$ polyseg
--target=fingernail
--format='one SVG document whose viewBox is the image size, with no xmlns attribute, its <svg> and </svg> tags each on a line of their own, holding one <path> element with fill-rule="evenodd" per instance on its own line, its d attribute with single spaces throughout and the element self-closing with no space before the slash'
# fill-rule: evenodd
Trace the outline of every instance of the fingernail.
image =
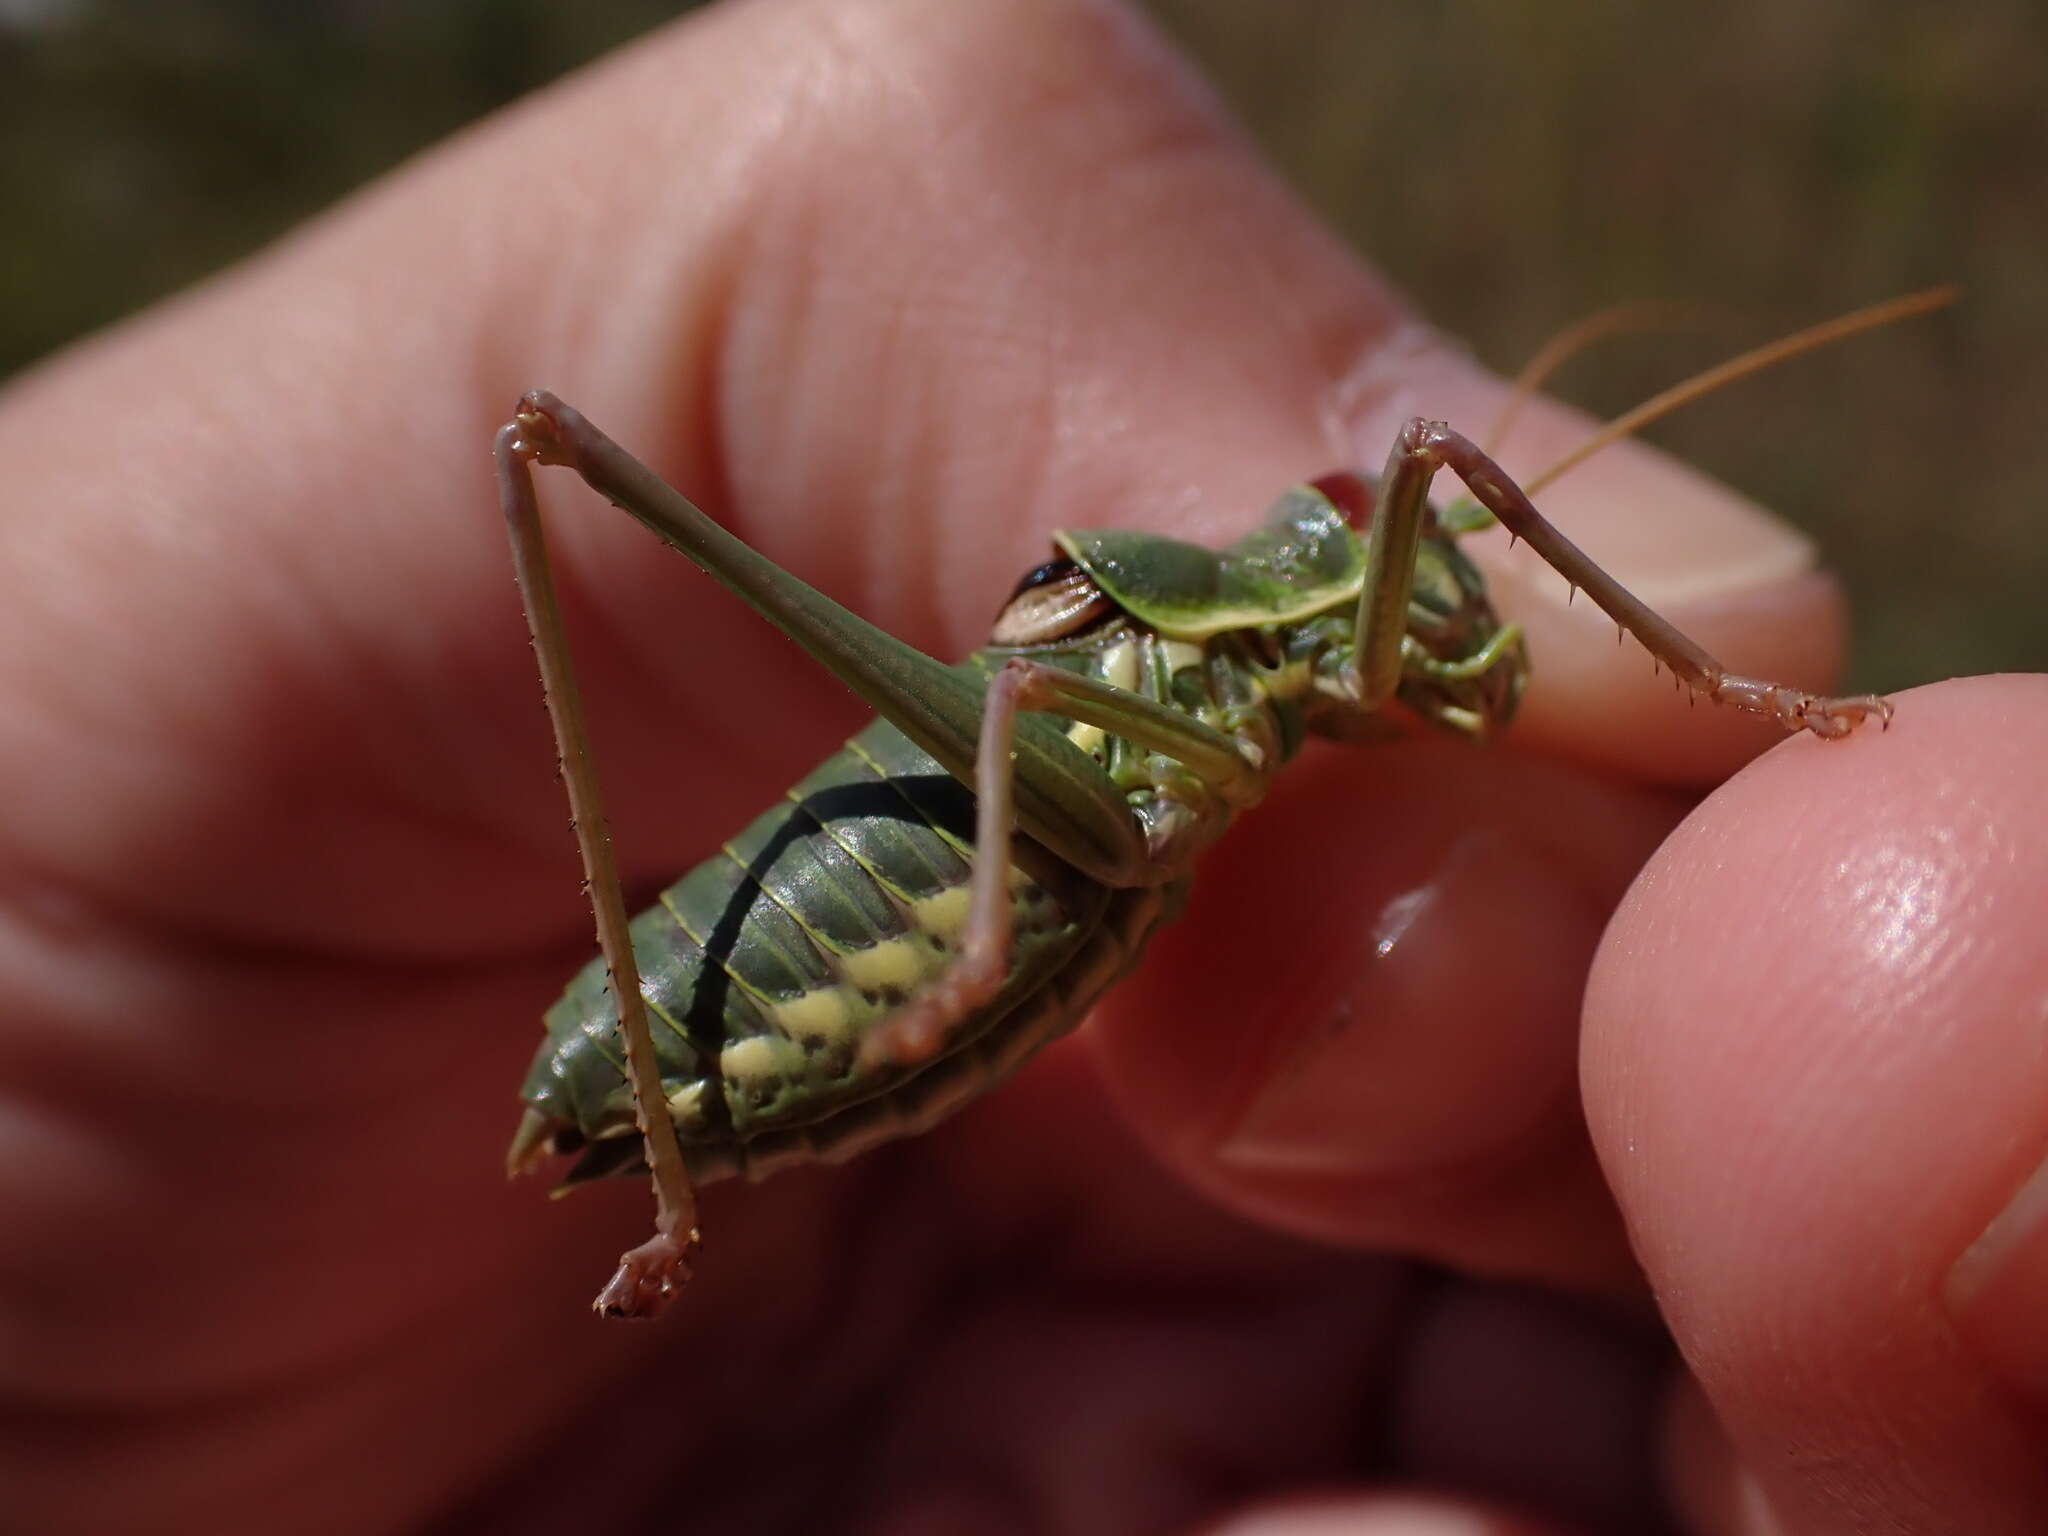
<svg viewBox="0 0 2048 1536">
<path fill-rule="evenodd" d="M 1960 1336 L 1988 1367 L 2033 1402 L 2048 1407 L 2048 1162 L 2041 1164 L 1956 1262 L 1947 1277 L 1944 1300 Z"/>
<path fill-rule="evenodd" d="M 1380 1175 L 1476 1154 L 1517 1136 L 1569 1092 L 1575 1073 L 1576 978 L 1555 956 L 1592 953 L 1605 915 L 1559 891 L 1554 859 L 1498 827 L 1477 829 L 1456 840 L 1421 884 L 1388 897 L 1372 915 L 1358 947 L 1363 963 L 1337 994 L 1322 1028 L 1306 1031 L 1272 1061 L 1261 1084 L 1217 1140 L 1216 1157 L 1231 1166 L 1271 1171 Z M 1485 975 L 1473 975 L 1468 937 L 1475 927 L 1497 936 Z M 1563 896 L 1531 905 L 1532 890 Z"/>
</svg>

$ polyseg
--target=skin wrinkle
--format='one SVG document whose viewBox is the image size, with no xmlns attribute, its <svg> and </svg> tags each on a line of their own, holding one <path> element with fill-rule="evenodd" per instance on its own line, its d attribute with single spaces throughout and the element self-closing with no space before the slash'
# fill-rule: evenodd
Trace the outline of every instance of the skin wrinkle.
<svg viewBox="0 0 2048 1536">
<path fill-rule="evenodd" d="M 1457 343 L 1418 320 L 1392 312 L 1374 333 L 1361 337 L 1355 358 L 1337 369 L 1318 412 L 1333 462 L 1353 462 L 1371 452 L 1376 438 L 1384 436 L 1390 446 L 1401 422 L 1421 412 L 1413 402 L 1413 374 L 1420 364 L 1449 354 L 1465 358 Z M 1379 464 L 1361 465 L 1362 469 L 1378 474 Z"/>
<path fill-rule="evenodd" d="M 859 545 L 864 579 L 860 585 L 881 606 L 896 608 L 906 601 L 912 588 L 903 579 L 903 562 L 899 557 L 900 549 L 923 549 L 931 544 L 928 517 L 919 513 L 913 525 L 904 521 Z M 919 476 L 927 481 L 917 489 L 905 489 L 898 494 L 874 498 L 884 508 L 901 508 L 901 516 L 911 516 L 911 508 L 933 508 L 949 502 L 944 490 L 946 479 L 934 479 L 922 470 Z M 890 456 L 906 465 L 946 465 L 957 456 L 932 453 L 929 439 L 922 435 L 914 442 L 906 439 Z M 915 590 L 951 596 L 954 585 L 941 578 L 947 563 L 921 563 L 923 579 Z M 935 409 L 928 412 L 905 412 L 905 418 L 924 422 L 937 429 L 951 400 L 941 396 Z M 922 378 L 912 369 L 905 369 L 906 377 L 892 386 L 900 393 L 922 390 Z M 935 628 L 930 621 L 923 621 L 912 611 L 904 631 L 913 637 Z M 1044 408 L 1043 395 L 1032 395 L 1025 411 L 1035 414 Z M 1016 439 L 1016 421 L 1006 417 L 1004 435 L 1008 441 Z M 953 649 L 962 649 L 982 636 L 968 629 L 964 645 L 954 645 Z M 940 604 L 957 612 L 962 609 L 966 598 Z M 892 275 L 898 286 L 905 280 L 899 270 Z M 934 613 L 937 609 L 920 602 L 917 607 Z M 931 96 L 917 96 L 921 103 L 930 104 Z M 1042 274 L 1032 274 L 1032 284 L 1042 280 Z M 1029 506 L 1037 498 L 1024 498 L 1024 506 Z M 979 601 L 974 621 L 979 625 Z M 885 328 L 886 335 L 902 328 Z M 956 618 L 955 629 L 966 627 Z M 1031 461 L 1038 461 L 1038 455 L 1030 455 Z M 1019 489 L 1013 483 L 1005 489 Z M 885 369 L 885 378 L 892 369 Z"/>
<path fill-rule="evenodd" d="M 926 568 L 914 594 L 893 549 L 909 542 L 946 552 L 945 530 L 934 509 L 946 504 L 948 453 L 932 451 L 942 442 L 949 396 L 929 392 L 927 378 L 914 360 L 895 365 L 896 357 L 912 358 L 919 340 L 910 324 L 883 325 L 888 340 L 883 377 L 895 376 L 890 387 L 928 405 L 902 414 L 907 429 L 889 451 L 879 485 L 897 488 L 876 498 L 883 506 L 901 508 L 887 538 L 865 540 L 860 547 L 865 589 L 890 608 L 908 605 L 909 633 L 937 634 L 941 566 Z M 881 75 L 872 61 L 894 57 L 888 49 L 858 48 L 873 75 L 885 82 L 889 105 L 880 112 L 889 126 L 884 138 L 900 135 L 947 146 L 943 156 L 915 162 L 911 170 L 921 201 L 933 207 L 952 205 L 963 215 L 986 219 L 989 203 L 982 198 L 959 206 L 946 192 L 939 170 L 960 153 L 981 113 L 965 104 L 950 114 L 945 109 L 952 94 L 953 68 L 923 69 L 916 62 Z M 891 267 L 889 303 L 904 317 L 926 318 L 927 290 L 945 291 L 946 253 L 920 249 L 921 268 Z M 929 73 L 946 83 L 943 90 L 921 89 L 919 79 Z M 938 274 L 936 283 L 917 274 Z"/>
<path fill-rule="evenodd" d="M 1554 1160 L 1560 1139 L 1560 1130 L 1578 1119 L 1575 1087 L 1566 1086 L 1532 1109 L 1527 1121 L 1489 1144 L 1401 1167 L 1361 1174 L 1347 1171 L 1285 1170 L 1275 1180 L 1307 1188 L 1319 1186 L 1328 1192 L 1327 1201 L 1332 1206 L 1373 1204 L 1375 1197 L 1395 1196 L 1431 1206 L 1468 1209 L 1490 1207 L 1528 1181 L 1528 1170 Z"/>
<path fill-rule="evenodd" d="M 1052 452 L 1021 454 L 1027 467 L 1054 463 L 1053 454 L 1117 457 L 1118 446 L 1130 437 L 1134 426 L 1130 414 L 1118 408 L 1114 387 L 1103 381 L 1090 337 L 1078 336 L 1058 309 L 1045 346 L 1036 352 L 1041 366 L 1025 374 L 1048 385 L 1031 391 L 1026 415 L 1041 424 L 1041 444 Z M 1128 189 L 1134 209 L 1163 201 L 1159 189 L 1182 181 L 1175 162 L 1190 154 L 1196 163 L 1208 158 L 1196 129 L 1176 123 L 1172 132 L 1163 127 L 1153 140 L 1123 143 L 1100 169 Z M 1071 506 L 1047 494 L 1048 474 L 1040 467 L 1028 470 L 1017 521 L 1028 527 L 1091 526 L 1123 519 L 1133 498 L 1117 494 L 1096 505 Z M 1114 233 L 1090 229 L 1083 223 L 1063 221 L 1050 265 L 1052 290 L 1087 289 L 1100 245 Z M 1112 191 L 1103 200 L 1115 207 L 1123 200 Z M 984 636 L 969 628 L 967 643 L 978 643 Z M 1025 284 L 1033 288 L 1042 277 L 1035 273 Z"/>
<path fill-rule="evenodd" d="M 744 464 L 738 450 L 733 381 L 745 371 L 741 317 L 750 280 L 763 243 L 759 224 L 745 207 L 727 225 L 713 255 L 704 262 L 703 280 L 692 289 L 679 287 L 667 310 L 672 315 L 693 303 L 700 317 L 697 346 L 668 349 L 673 361 L 661 379 L 664 397 L 696 403 L 693 439 L 705 446 L 698 465 L 704 476 L 705 506 L 721 514 L 745 504 L 735 465 Z M 754 190 L 773 184 L 768 167 L 801 157 L 801 136 L 815 115 L 815 104 L 831 94 L 812 83 L 809 87 L 768 94 L 770 121 L 750 143 L 751 151 L 729 174 L 729 180 Z M 827 54 L 794 49 L 789 56 L 814 82 L 830 75 Z M 830 12 L 819 36 L 828 41 L 842 24 L 839 12 Z M 684 332 L 672 323 L 649 334 L 673 336 Z M 791 333 L 801 337 L 805 329 L 799 322 Z"/>
<path fill-rule="evenodd" d="M 1099 155 L 1100 151 L 1100 144 L 1091 144 L 1091 148 Z M 1058 520 L 1063 521 L 1071 520 L 1065 516 L 1060 516 Z M 978 635 L 975 635 L 970 632 L 969 639 L 978 638 Z M 979 615 L 977 612 L 976 619 L 978 625 Z"/>
<path fill-rule="evenodd" d="M 300 692 L 303 670 L 325 671 L 328 688 L 345 694 L 354 675 L 345 660 L 353 656 L 360 665 L 373 665 L 382 653 L 368 647 L 339 643 L 351 637 L 330 625 L 318 632 L 307 621 L 327 609 L 320 599 L 323 588 L 305 574 L 313 567 L 296 567 L 291 558 L 261 565 L 258 580 L 237 585 L 241 621 L 272 633 L 296 631 L 289 646 L 220 647 L 221 655 L 241 658 L 237 665 L 249 681 L 223 680 L 219 664 L 189 679 L 179 673 L 175 685 L 201 699 L 206 712 L 221 693 L 239 689 L 245 693 L 260 687 L 259 676 L 273 678 L 282 698 Z M 262 603 L 260 617 L 250 618 L 248 605 L 292 588 L 294 569 L 298 569 L 298 600 L 280 608 L 275 601 Z M 180 540 L 174 555 L 181 560 L 203 559 L 204 541 Z M 309 742 L 303 761 L 316 774 L 329 752 Z M 194 738 L 212 728 L 203 714 L 182 729 Z M 271 268 L 265 265 L 254 280 L 260 289 L 267 287 Z M 119 906 L 126 896 L 102 889 L 102 898 Z M 160 711 L 164 690 L 152 690 L 151 710 Z M 201 782 L 191 792 L 204 800 L 215 792 Z M 366 697 L 378 692 L 374 679 L 359 686 Z M 147 880 L 122 886 L 121 891 L 152 888 Z M 183 829 L 171 825 L 163 829 L 167 836 L 183 837 Z M 265 743 L 265 751 L 283 751 L 287 743 Z M 181 910 L 161 914 L 167 921 L 183 918 Z M 178 625 L 182 638 L 190 640 L 190 625 Z M 246 815 L 246 806 L 234 806 L 228 815 Z M 280 551 L 289 557 L 297 550 L 288 543 Z M 226 411 L 223 399 L 213 409 Z"/>
</svg>

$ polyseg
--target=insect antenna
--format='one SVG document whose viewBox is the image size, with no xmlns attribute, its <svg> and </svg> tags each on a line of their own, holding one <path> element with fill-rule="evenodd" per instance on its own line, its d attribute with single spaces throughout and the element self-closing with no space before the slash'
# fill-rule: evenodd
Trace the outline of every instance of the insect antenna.
<svg viewBox="0 0 2048 1536">
<path fill-rule="evenodd" d="M 1804 329 L 1748 351 L 1693 376 L 1661 392 L 1612 421 L 1560 459 L 1520 484 L 1526 493 L 1533 494 L 1607 446 L 1730 383 L 1851 336 L 1946 307 L 1961 297 L 1960 285 L 1944 284 L 1860 309 Z"/>
<path fill-rule="evenodd" d="M 1598 342 L 1612 336 L 1656 330 L 1699 328 L 1715 314 L 1707 306 L 1680 301 L 1627 301 L 1593 313 L 1563 328 L 1546 340 L 1515 378 L 1507 401 L 1481 447 L 1490 456 L 1496 456 L 1513 422 L 1543 384 L 1571 359 Z"/>
</svg>

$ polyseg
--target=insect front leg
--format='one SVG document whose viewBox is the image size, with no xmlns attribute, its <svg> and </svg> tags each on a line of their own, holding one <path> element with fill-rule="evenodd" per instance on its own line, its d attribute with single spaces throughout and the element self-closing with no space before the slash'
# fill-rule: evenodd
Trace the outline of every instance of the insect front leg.
<svg viewBox="0 0 2048 1536">
<path fill-rule="evenodd" d="M 1390 456 L 1369 543 L 1370 576 L 1359 609 L 1356 669 L 1368 704 L 1390 698 L 1400 679 L 1402 636 L 1430 481 L 1439 468 L 1450 467 L 1482 506 L 1628 632 L 1690 688 L 1712 700 L 1773 717 L 1788 730 L 1808 730 L 1824 738 L 1845 735 L 1868 716 L 1888 723 L 1892 706 L 1878 696 L 1828 697 L 1764 680 L 1732 674 L 1703 649 L 1624 588 L 1540 514 L 1520 487 L 1474 443 L 1443 423 L 1416 418 L 1403 427 Z"/>
</svg>

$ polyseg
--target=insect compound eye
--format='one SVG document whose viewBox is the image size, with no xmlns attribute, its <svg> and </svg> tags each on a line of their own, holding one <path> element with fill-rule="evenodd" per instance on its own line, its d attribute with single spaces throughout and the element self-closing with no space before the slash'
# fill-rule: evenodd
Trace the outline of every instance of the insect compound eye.
<svg viewBox="0 0 2048 1536">
<path fill-rule="evenodd" d="M 1117 608 L 1076 562 L 1061 557 L 1040 566 L 1023 577 L 995 621 L 989 643 L 1005 647 L 1040 646 L 1071 638 L 1107 620 Z"/>
</svg>

